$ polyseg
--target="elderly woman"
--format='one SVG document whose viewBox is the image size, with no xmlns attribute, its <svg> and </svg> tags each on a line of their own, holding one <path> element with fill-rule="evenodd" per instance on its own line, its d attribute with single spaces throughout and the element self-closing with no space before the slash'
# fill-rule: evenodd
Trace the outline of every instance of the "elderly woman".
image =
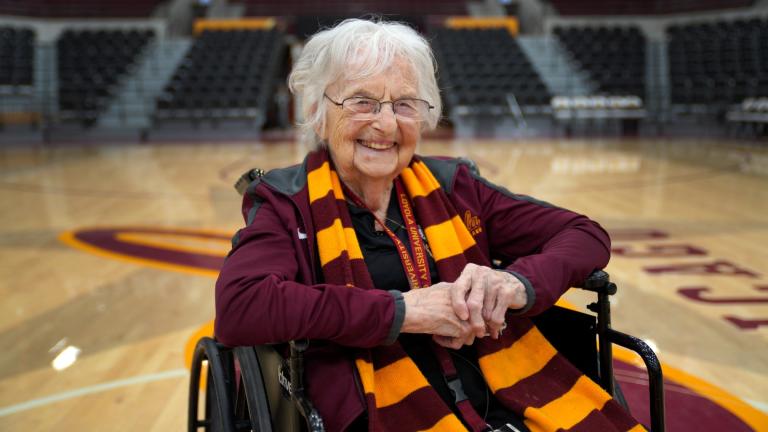
<svg viewBox="0 0 768 432">
<path fill-rule="evenodd" d="M 435 127 L 442 112 L 433 56 L 427 42 L 409 27 L 395 23 L 348 20 L 309 39 L 290 76 L 289 86 L 302 103 L 305 134 L 319 145 L 300 165 L 272 171 L 249 186 L 242 208 L 247 225 L 238 232 L 216 286 L 216 336 L 222 343 L 235 346 L 285 342 L 305 338 L 313 340 L 307 356 L 307 390 L 330 430 L 442 431 L 465 430 L 628 430 L 638 426 L 608 395 L 564 360 L 541 335 L 528 318 L 548 308 L 569 288 L 609 261 L 609 237 L 596 223 L 581 215 L 510 192 L 481 178 L 462 160 L 415 156 L 422 131 Z"/>
</svg>

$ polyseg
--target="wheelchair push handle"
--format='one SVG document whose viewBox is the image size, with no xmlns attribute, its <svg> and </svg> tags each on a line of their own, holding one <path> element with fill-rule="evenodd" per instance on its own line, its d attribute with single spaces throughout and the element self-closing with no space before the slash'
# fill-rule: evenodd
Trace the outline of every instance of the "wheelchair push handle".
<svg viewBox="0 0 768 432">
<path fill-rule="evenodd" d="M 255 180 L 264 176 L 265 174 L 265 170 L 258 168 L 253 168 L 243 174 L 236 182 L 233 186 L 240 195 L 244 195 L 249 185 Z"/>
</svg>

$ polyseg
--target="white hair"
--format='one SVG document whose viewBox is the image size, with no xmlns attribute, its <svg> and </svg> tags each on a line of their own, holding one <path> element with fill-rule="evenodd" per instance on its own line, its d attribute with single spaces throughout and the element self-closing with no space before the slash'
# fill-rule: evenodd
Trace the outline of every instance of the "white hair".
<svg viewBox="0 0 768 432">
<path fill-rule="evenodd" d="M 432 51 L 427 41 L 412 28 L 401 23 L 358 19 L 347 19 L 332 28 L 321 31 L 312 36 L 304 47 L 288 78 L 289 89 L 300 99 L 304 121 L 300 125 L 304 139 L 319 143 L 320 139 L 315 131 L 324 132 L 327 105 L 323 101 L 326 88 L 340 80 L 354 80 L 382 73 L 396 61 L 401 59 L 411 66 L 417 82 L 418 97 L 428 101 L 434 108 L 429 113 L 424 126 L 434 130 L 441 115 L 442 105 L 435 76 L 436 64 Z"/>
</svg>

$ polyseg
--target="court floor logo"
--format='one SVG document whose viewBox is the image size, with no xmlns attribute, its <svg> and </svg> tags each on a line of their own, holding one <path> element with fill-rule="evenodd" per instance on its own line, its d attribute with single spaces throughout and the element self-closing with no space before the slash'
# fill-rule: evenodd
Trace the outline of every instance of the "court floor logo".
<svg viewBox="0 0 768 432">
<path fill-rule="evenodd" d="M 230 247 L 231 234 L 223 231 L 153 227 L 110 227 L 106 228 L 89 228 L 64 232 L 58 237 L 63 243 L 83 251 L 101 256 L 156 268 L 215 278 Z M 666 414 L 666 426 L 669 431 L 756 431 L 768 430 L 768 416 L 740 399 L 715 386 L 670 365 L 664 363 Z M 649 402 L 647 377 L 642 363 L 635 354 L 618 347 L 614 351 L 616 376 L 632 412 L 642 424 L 650 424 L 648 413 Z M 191 360 L 191 351 L 199 337 L 213 334 L 212 321 L 204 324 L 188 340 L 185 348 L 187 365 Z"/>
<path fill-rule="evenodd" d="M 230 246 L 231 233 L 209 230 L 151 227 L 111 227 L 107 228 L 92 228 L 63 232 L 58 238 L 66 244 L 75 248 L 98 255 L 162 269 L 216 277 Z"/>
</svg>

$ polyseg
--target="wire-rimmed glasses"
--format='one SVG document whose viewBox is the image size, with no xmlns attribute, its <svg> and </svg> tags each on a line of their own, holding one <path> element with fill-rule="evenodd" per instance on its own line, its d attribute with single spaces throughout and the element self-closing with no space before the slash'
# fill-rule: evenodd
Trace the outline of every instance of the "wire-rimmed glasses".
<svg viewBox="0 0 768 432">
<path fill-rule="evenodd" d="M 390 101 L 382 101 L 375 99 L 362 96 L 353 96 L 345 99 L 340 102 L 334 100 L 324 93 L 324 96 L 332 103 L 353 114 L 355 119 L 366 120 L 371 119 L 379 114 L 384 104 L 391 104 L 394 114 L 399 118 L 407 120 L 416 121 L 424 120 L 430 110 L 435 108 L 428 101 L 416 98 L 402 98 Z"/>
</svg>

